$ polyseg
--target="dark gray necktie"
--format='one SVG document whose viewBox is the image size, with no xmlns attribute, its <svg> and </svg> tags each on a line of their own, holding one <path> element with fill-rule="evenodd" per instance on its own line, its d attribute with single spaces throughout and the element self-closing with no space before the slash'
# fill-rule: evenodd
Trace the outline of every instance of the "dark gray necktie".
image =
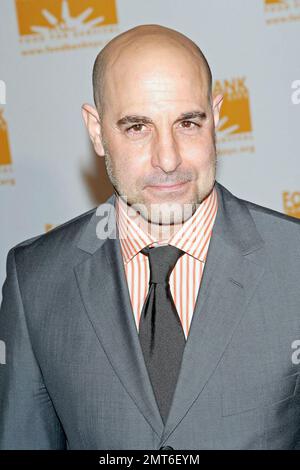
<svg viewBox="0 0 300 470">
<path fill-rule="evenodd" d="M 153 248 L 146 247 L 141 252 L 149 257 L 150 274 L 149 289 L 142 311 L 139 326 L 139 337 L 145 361 L 153 389 L 162 418 L 165 423 L 166 421 L 176 385 L 184 348 L 186 342 L 180 319 L 170 291 L 169 280 L 170 275 L 178 259 L 185 253 L 174 246 L 166 245 Z"/>
</svg>

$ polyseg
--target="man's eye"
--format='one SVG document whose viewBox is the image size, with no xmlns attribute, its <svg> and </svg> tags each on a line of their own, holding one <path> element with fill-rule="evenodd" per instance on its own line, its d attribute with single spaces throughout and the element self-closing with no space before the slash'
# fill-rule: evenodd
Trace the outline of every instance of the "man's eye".
<svg viewBox="0 0 300 470">
<path fill-rule="evenodd" d="M 181 124 L 183 128 L 187 129 L 191 129 L 195 127 L 196 125 L 196 127 L 200 127 L 199 125 L 191 121 L 182 121 Z"/>
<path fill-rule="evenodd" d="M 125 130 L 128 131 L 126 132 L 133 131 L 135 133 L 142 131 L 142 129 L 144 126 L 144 124 L 136 124 L 132 126 Z"/>
</svg>

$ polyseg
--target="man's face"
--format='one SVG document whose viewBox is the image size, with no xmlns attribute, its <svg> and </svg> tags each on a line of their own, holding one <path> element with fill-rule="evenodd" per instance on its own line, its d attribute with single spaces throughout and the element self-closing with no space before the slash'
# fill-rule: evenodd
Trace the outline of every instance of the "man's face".
<svg viewBox="0 0 300 470">
<path fill-rule="evenodd" d="M 195 58 L 176 50 L 166 48 L 157 53 L 147 48 L 141 52 L 138 48 L 136 54 L 122 55 L 111 68 L 105 82 L 105 104 L 101 129 L 103 146 L 106 154 L 106 166 L 110 180 L 117 191 L 130 205 L 138 205 L 142 216 L 155 224 L 172 219 L 172 223 L 180 223 L 191 215 L 188 209 L 185 213 L 177 208 L 192 208 L 192 214 L 196 207 L 210 192 L 214 184 L 216 172 L 215 128 L 213 109 L 208 97 L 206 78 Z M 163 203 L 162 213 L 156 209 Z"/>
</svg>

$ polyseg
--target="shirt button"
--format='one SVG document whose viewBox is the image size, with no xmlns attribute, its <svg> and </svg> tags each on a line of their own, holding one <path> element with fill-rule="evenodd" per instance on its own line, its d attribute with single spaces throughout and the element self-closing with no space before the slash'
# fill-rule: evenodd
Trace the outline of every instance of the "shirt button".
<svg viewBox="0 0 300 470">
<path fill-rule="evenodd" d="M 170 446 L 164 446 L 160 447 L 160 450 L 174 450 L 174 448 Z"/>
</svg>

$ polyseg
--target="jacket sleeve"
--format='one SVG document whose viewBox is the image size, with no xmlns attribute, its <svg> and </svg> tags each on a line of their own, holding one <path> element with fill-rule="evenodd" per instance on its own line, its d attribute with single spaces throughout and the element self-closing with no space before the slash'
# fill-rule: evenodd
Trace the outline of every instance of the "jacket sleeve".
<svg viewBox="0 0 300 470">
<path fill-rule="evenodd" d="M 56 413 L 44 383 L 41 371 L 34 354 L 29 337 L 16 268 L 14 248 L 8 252 L 6 269 L 7 273 L 2 292 L 3 296 L 0 311 L 0 349 L 1 353 L 0 360 L 0 449 L 6 450 L 17 449 L 66 449 L 66 437 Z"/>
</svg>

